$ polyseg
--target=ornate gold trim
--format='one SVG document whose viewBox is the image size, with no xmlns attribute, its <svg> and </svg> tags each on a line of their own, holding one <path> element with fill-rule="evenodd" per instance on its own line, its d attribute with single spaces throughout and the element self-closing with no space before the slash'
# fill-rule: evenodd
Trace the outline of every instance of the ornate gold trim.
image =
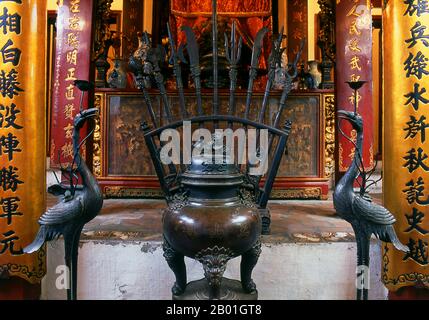
<svg viewBox="0 0 429 320">
<path fill-rule="evenodd" d="M 335 169 L 335 107 L 335 96 L 333 93 L 328 95 L 324 95 L 324 100 L 323 100 L 325 116 L 325 160 L 324 164 L 325 170 L 325 177 L 329 178 L 333 173 Z"/>
<path fill-rule="evenodd" d="M 321 199 L 323 198 L 322 189 L 318 187 L 312 187 L 308 188 L 299 188 L 277 189 L 273 189 L 270 196 L 271 199 Z"/>
<path fill-rule="evenodd" d="M 0 280 L 2 277 L 7 279 L 11 277 L 15 277 L 17 276 L 23 278 L 31 284 L 40 284 L 46 273 L 46 248 L 44 244 L 37 253 L 37 262 L 31 269 L 28 264 L 24 264 L 8 263 L 0 266 Z"/>
<path fill-rule="evenodd" d="M 128 187 L 112 186 L 108 186 L 104 188 L 104 194 L 106 198 L 165 198 L 164 193 L 160 189 L 152 188 L 134 188 Z"/>
<path fill-rule="evenodd" d="M 251 17 L 268 17 L 272 15 L 272 13 L 270 9 L 269 11 L 253 12 L 217 12 L 218 16 L 233 17 L 238 17 L 242 18 Z M 172 9 L 171 12 L 173 15 L 187 18 L 204 17 L 211 17 L 213 13 L 209 12 L 186 12 Z"/>
<path fill-rule="evenodd" d="M 429 275 L 418 272 L 413 272 L 405 273 L 398 275 L 395 279 L 394 277 L 390 278 L 389 275 L 389 266 L 390 260 L 388 254 L 389 249 L 387 243 L 384 243 L 384 251 L 382 259 L 383 263 L 382 274 L 381 279 L 384 285 L 389 286 L 393 286 L 394 290 L 398 289 L 405 286 L 411 286 L 419 284 L 422 284 L 429 287 Z"/>
<path fill-rule="evenodd" d="M 93 140 L 93 172 L 94 176 L 98 177 L 102 177 L 102 158 L 101 135 L 101 131 L 102 107 L 104 102 L 104 98 L 103 94 L 97 93 L 96 92 L 94 100 L 94 105 L 99 111 L 99 116 L 95 118 L 95 126 Z"/>
</svg>

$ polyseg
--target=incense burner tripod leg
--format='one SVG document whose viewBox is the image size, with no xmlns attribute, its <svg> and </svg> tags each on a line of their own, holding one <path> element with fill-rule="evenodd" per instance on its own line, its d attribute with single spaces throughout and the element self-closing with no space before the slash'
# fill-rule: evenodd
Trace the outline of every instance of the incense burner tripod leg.
<svg viewBox="0 0 429 320">
<path fill-rule="evenodd" d="M 256 286 L 251 277 L 253 270 L 257 263 L 261 252 L 261 243 L 259 239 L 254 246 L 248 251 L 243 254 L 240 267 L 241 278 L 241 282 L 244 292 L 248 293 L 252 293 L 256 292 Z"/>
<path fill-rule="evenodd" d="M 184 255 L 174 249 L 164 237 L 163 249 L 164 253 L 164 257 L 166 260 L 170 268 L 173 272 L 175 274 L 176 280 L 172 288 L 173 295 L 179 295 L 183 294 L 186 288 L 187 284 L 187 279 L 186 266 L 184 260 Z"/>
</svg>

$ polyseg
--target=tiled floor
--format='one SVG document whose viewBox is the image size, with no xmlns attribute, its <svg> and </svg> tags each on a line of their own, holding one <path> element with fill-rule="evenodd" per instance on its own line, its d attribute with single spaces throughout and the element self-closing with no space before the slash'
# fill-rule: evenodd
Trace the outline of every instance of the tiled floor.
<svg viewBox="0 0 429 320">
<path fill-rule="evenodd" d="M 317 242 L 354 241 L 353 231 L 348 223 L 337 217 L 331 199 L 324 201 L 305 200 L 281 201 L 274 201 L 269 204 L 272 216 L 271 233 L 262 240 L 266 243 L 299 242 Z M 113 239 L 134 240 L 153 240 L 158 241 L 162 239 L 161 211 L 165 206 L 165 202 L 160 200 L 106 199 L 101 214 L 85 226 L 81 240 Z M 55 204 L 56 198 L 48 195 L 48 207 Z M 375 201 L 380 202 L 380 194 L 373 194 Z"/>
</svg>

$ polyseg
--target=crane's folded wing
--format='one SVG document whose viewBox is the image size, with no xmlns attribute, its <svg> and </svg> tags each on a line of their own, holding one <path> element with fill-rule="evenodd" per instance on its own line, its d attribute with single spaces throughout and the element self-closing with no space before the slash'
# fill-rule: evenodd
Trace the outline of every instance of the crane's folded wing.
<svg viewBox="0 0 429 320">
<path fill-rule="evenodd" d="M 44 225 L 48 225 L 61 224 L 69 221 L 78 217 L 82 214 L 83 210 L 83 204 L 80 197 L 76 197 L 76 198 L 68 202 L 60 202 L 54 206 L 50 208 L 41 216 L 39 220 L 39 224 Z"/>
<path fill-rule="evenodd" d="M 395 217 L 385 208 L 372 202 L 366 200 L 359 196 L 356 196 L 352 204 L 353 211 L 356 215 L 365 219 L 372 222 L 383 225 L 390 225 L 395 223 L 396 221 Z"/>
</svg>

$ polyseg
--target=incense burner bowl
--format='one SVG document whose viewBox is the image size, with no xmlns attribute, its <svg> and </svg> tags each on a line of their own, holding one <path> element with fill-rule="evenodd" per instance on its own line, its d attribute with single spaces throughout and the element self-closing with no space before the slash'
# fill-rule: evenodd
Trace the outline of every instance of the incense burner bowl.
<svg viewBox="0 0 429 320">
<path fill-rule="evenodd" d="M 242 255 L 241 272 L 241 282 L 244 293 L 256 293 L 256 287 L 251 278 L 251 274 L 260 254 L 261 219 L 256 207 L 240 188 L 243 184 L 243 177 L 236 166 L 232 164 L 225 164 L 207 163 L 205 158 L 196 158 L 182 176 L 182 182 L 185 191 L 164 211 L 163 218 L 164 250 L 166 259 L 176 276 L 176 282 L 173 288 L 173 294 L 177 296 L 183 293 L 186 288 L 186 269 L 183 262 L 184 256 L 195 259 L 203 264 L 205 277 L 208 283 L 208 299 L 219 299 L 221 294 L 221 285 L 224 271 L 229 260 Z"/>
</svg>

